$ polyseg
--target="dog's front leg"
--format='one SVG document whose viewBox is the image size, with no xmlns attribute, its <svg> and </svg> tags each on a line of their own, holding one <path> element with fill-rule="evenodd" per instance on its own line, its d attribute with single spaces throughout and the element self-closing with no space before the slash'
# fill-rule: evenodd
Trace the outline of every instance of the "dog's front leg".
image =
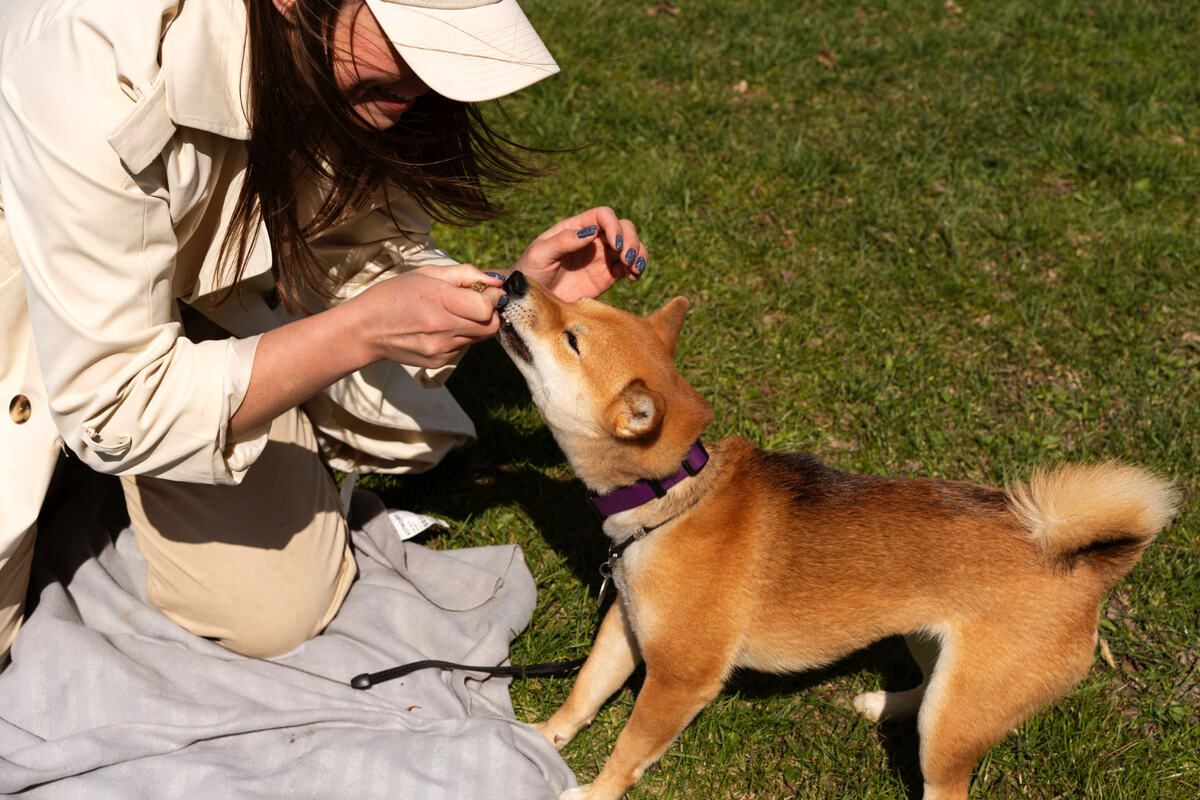
<svg viewBox="0 0 1200 800">
<path fill-rule="evenodd" d="M 646 680 L 639 694 L 629 721 L 619 736 L 612 754 L 593 783 L 561 794 L 559 800 L 618 800 L 663 753 L 690 722 L 721 690 L 723 683 L 717 669 L 706 679 L 696 680 L 697 674 L 694 669 L 689 676 L 655 674 L 649 661 Z"/>
<path fill-rule="evenodd" d="M 592 649 L 565 703 L 550 719 L 535 726 L 556 748 L 561 748 L 571 741 L 578 732 L 592 721 L 605 701 L 615 693 L 629 677 L 641 659 L 633 632 L 622 600 L 619 596 L 610 608 L 602 622 Z"/>
</svg>

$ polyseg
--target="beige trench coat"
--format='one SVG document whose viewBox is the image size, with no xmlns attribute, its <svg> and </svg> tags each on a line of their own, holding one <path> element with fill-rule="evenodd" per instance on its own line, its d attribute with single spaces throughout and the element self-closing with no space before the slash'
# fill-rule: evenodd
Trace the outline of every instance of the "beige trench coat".
<svg viewBox="0 0 1200 800">
<path fill-rule="evenodd" d="M 237 337 L 250 337 L 289 321 L 281 305 L 272 301 L 271 254 L 265 230 L 261 230 L 244 277 L 243 296 L 213 310 L 206 303 L 223 288 L 216 257 L 243 179 L 249 126 L 242 108 L 246 18 L 244 0 L 2 0 L 0 11 L 0 400 L 10 411 L 0 422 L 0 565 L 32 529 L 56 461 L 63 447 L 105 474 L 143 474 L 206 484 L 238 483 L 258 449 L 223 441 L 231 411 L 230 386 L 246 379 L 251 364 L 231 356 L 236 340 L 193 342 L 182 336 L 178 301 L 198 307 Z M 380 362 L 341 381 L 306 405 L 331 464 L 343 470 L 420 471 L 475 435 L 473 425 L 441 384 L 449 374 Z M 429 217 L 410 202 L 394 203 L 386 214 L 381 201 L 322 236 L 315 246 L 330 270 L 345 282 L 341 298 L 397 271 L 431 263 L 455 263 L 429 240 Z"/>
</svg>

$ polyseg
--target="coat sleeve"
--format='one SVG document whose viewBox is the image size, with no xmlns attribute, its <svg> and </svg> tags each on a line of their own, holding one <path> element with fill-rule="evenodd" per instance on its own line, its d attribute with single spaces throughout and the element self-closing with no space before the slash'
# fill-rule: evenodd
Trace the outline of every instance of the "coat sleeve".
<svg viewBox="0 0 1200 800">
<path fill-rule="evenodd" d="M 403 473 L 425 471 L 438 463 L 449 451 L 475 440 L 475 426 L 444 385 L 454 366 L 426 369 L 382 360 L 337 381 L 303 404 L 329 466 L 345 471 Z M 436 246 L 430 237 L 430 219 L 406 195 L 392 192 L 390 205 L 384 192 L 315 239 L 311 245 L 331 279 L 333 298 L 306 297 L 310 309 L 341 303 L 375 283 L 420 266 L 455 264 L 454 260 Z M 274 282 L 268 273 L 247 281 L 240 301 L 218 304 L 214 287 L 203 287 L 190 301 L 195 308 L 224 329 L 245 338 L 286 324 L 297 317 L 274 298 Z"/>
<path fill-rule="evenodd" d="M 475 441 L 475 426 L 444 385 L 454 370 L 454 364 L 431 370 L 382 360 L 339 380 L 305 404 L 328 463 L 345 471 L 405 473 L 423 471 L 437 464 L 450 450 Z M 335 304 L 349 298 L 376 283 L 417 267 L 453 265 L 457 262 L 434 244 L 430 234 L 430 218 L 404 192 L 393 191 L 379 193 L 371 206 L 324 233 L 314 244 L 314 249 L 331 274 L 336 290 Z"/>
<path fill-rule="evenodd" d="M 378 282 L 419 267 L 453 265 L 459 263 L 432 240 L 430 217 L 405 193 L 398 191 L 384 192 L 380 190 L 371 206 L 319 236 L 313 243 L 314 251 L 326 266 L 335 288 L 334 303 L 342 302 Z M 407 368 L 412 376 L 427 387 L 443 385 L 453 372 L 455 364 L 439 368 Z"/>
<path fill-rule="evenodd" d="M 183 337 L 175 302 L 176 239 L 170 199 L 159 161 L 132 175 L 106 140 L 133 108 L 134 96 L 118 79 L 110 42 L 91 27 L 61 23 L 43 33 L 0 69 L 0 185 L 6 217 L 24 272 L 30 319 L 52 416 L 67 446 L 92 468 L 106 473 L 155 475 L 176 480 L 214 484 L 238 482 L 252 459 L 243 450 L 232 467 L 221 445 L 231 411 L 225 369 L 238 358 L 231 356 L 232 340 L 193 343 Z"/>
</svg>

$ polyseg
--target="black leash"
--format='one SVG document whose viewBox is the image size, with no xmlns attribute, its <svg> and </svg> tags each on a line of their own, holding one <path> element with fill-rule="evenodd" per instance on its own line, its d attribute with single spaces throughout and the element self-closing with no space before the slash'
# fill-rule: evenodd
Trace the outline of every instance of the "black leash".
<svg viewBox="0 0 1200 800">
<path fill-rule="evenodd" d="M 587 657 L 577 659 L 528 665 L 516 665 L 491 667 L 466 665 L 437 660 L 423 660 L 372 673 L 362 673 L 352 678 L 350 684 L 354 689 L 365 690 L 379 683 L 401 677 L 423 669 L 441 669 L 483 673 L 487 675 L 520 678 L 544 676 L 549 677 L 563 675 L 580 669 Z M 614 582 L 614 570 L 626 548 L 671 521 L 672 517 L 650 526 L 642 526 L 622 542 L 610 544 L 607 559 L 600 567 L 602 580 L 597 599 L 597 606 L 602 607 L 606 595 Z M 642 499 L 642 503 L 665 496 L 666 489 L 688 477 L 695 476 L 709 462 L 709 454 L 701 442 L 697 440 L 682 463 L 680 472 L 666 481 L 638 481 L 652 488 L 652 496 Z M 604 517 L 635 506 L 623 506 L 606 512 L 598 506 L 593 507 Z M 348 509 L 349 503 L 348 490 L 343 487 L 343 503 Z M 592 497 L 595 500 L 613 499 L 615 492 L 600 498 Z M 622 492 L 634 487 L 626 487 L 617 492 Z M 700 463 L 692 464 L 693 459 L 697 459 Z"/>
<path fill-rule="evenodd" d="M 571 660 L 525 665 L 495 666 L 473 666 L 438 660 L 422 660 L 376 672 L 359 674 L 350 680 L 350 684 L 354 689 L 364 690 L 382 682 L 405 676 L 414 672 L 426 669 L 441 669 L 483 673 L 487 675 L 518 678 L 537 677 L 553 677 L 568 674 L 580 668 L 587 661 L 585 657 Z M 628 547 L 665 523 L 640 528 L 623 542 L 610 545 L 607 560 L 600 566 L 600 573 L 603 579 L 597 599 L 597 605 L 602 607 L 606 595 L 613 582 L 613 570 L 617 562 Z"/>
<path fill-rule="evenodd" d="M 562 675 L 579 669 L 587 659 L 580 658 L 572 660 L 526 665 L 495 666 L 491 667 L 463 665 L 439 660 L 425 660 L 411 663 L 372 673 L 363 673 L 351 679 L 350 684 L 354 689 L 366 690 L 379 683 L 401 677 L 417 671 L 432 668 L 484 673 L 488 675 L 519 678 Z"/>
</svg>

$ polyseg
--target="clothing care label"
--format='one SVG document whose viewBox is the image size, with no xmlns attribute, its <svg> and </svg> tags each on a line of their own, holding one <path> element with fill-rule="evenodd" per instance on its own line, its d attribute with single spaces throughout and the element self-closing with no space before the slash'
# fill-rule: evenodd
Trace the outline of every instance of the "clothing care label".
<svg viewBox="0 0 1200 800">
<path fill-rule="evenodd" d="M 396 509 L 391 509 L 387 511 L 389 519 L 402 541 L 406 541 L 412 539 L 436 525 L 447 529 L 451 526 L 446 521 L 404 510 Z M 348 516 L 353 493 L 357 481 L 358 475 L 356 471 L 347 474 L 343 479 L 340 490 L 340 498 L 344 512 Z"/>
<path fill-rule="evenodd" d="M 445 528 L 451 527 L 446 521 L 404 510 L 393 509 L 388 511 L 388 517 L 402 540 L 408 540 L 413 538 L 436 525 Z"/>
</svg>

